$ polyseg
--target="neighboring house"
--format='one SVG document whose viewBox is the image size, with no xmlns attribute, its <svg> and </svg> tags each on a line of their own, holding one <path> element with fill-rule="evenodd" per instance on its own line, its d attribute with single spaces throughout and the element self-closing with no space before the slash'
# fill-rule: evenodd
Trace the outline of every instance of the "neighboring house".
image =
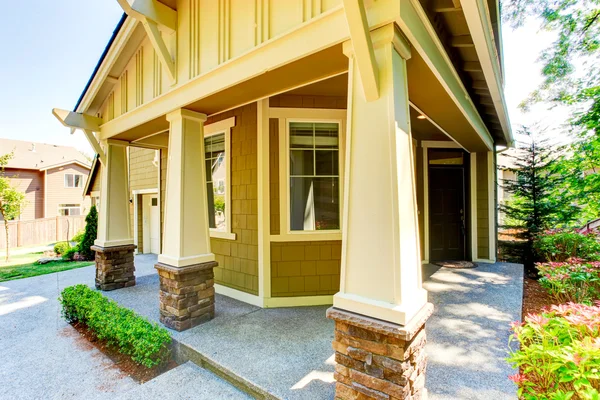
<svg viewBox="0 0 600 400">
<path fill-rule="evenodd" d="M 496 261 L 496 146 L 512 147 L 513 139 L 504 100 L 499 5 L 495 0 L 431 1 L 405 0 L 359 1 L 246 1 L 226 3 L 215 0 L 142 0 L 134 2 L 119 1 L 126 11 L 73 111 L 53 110 L 56 117 L 67 127 L 82 130 L 100 157 L 100 179 L 96 286 L 104 291 L 135 285 L 132 251 L 158 252 L 161 322 L 177 330 L 187 329 L 214 317 L 214 291 L 262 307 L 277 307 L 334 304 L 329 315 L 336 320 L 338 331 L 354 332 L 347 324 L 378 332 L 369 337 L 379 341 L 383 332 L 411 342 L 432 311 L 421 285 L 421 263 L 442 260 Z M 136 148 L 160 151 L 157 164 L 148 165 L 150 155 L 140 155 L 146 172 L 138 171 Z M 161 225 L 157 246 L 155 236 L 143 237 L 145 217 Z M 338 382 L 341 397 L 359 397 L 354 388 Z M 423 380 L 417 378 L 407 393 L 420 398 Z M 346 357 L 347 347 L 337 342 L 338 359 Z M 406 374 L 416 376 L 425 372 L 421 366 Z M 363 379 L 357 387 L 373 383 Z"/>
<path fill-rule="evenodd" d="M 498 204 L 503 204 L 510 200 L 512 196 L 505 188 L 506 182 L 516 180 L 516 172 L 509 170 L 516 167 L 516 157 L 518 153 L 516 148 L 511 148 L 498 155 L 497 183 L 498 187 Z M 502 225 L 504 221 L 504 213 L 499 211 L 498 216 L 499 225 Z"/>
<path fill-rule="evenodd" d="M 90 164 L 84 155 L 73 147 L 6 139 L 0 139 L 0 155 L 13 152 L 14 156 L 9 162 L 5 169 L 5 173 L 19 190 L 25 193 L 27 203 L 20 215 L 19 220 L 29 220 L 68 215 L 81 215 L 86 213 L 90 206 L 89 200 L 83 198 L 83 186 L 89 174 Z"/>
</svg>

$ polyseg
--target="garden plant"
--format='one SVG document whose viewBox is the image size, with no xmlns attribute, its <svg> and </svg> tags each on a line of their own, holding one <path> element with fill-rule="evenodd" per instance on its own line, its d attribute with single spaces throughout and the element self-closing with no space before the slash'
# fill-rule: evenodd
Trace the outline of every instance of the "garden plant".
<svg viewBox="0 0 600 400">
<path fill-rule="evenodd" d="M 528 400 L 559 400 L 576 399 L 595 400 L 600 398 L 600 317 L 600 303 L 595 306 L 571 303 L 560 305 L 554 305 L 537 315 L 528 315 L 523 323 L 513 323 L 513 334 L 510 342 L 518 341 L 519 346 L 512 350 L 509 361 L 519 368 L 519 373 L 509 378 L 519 386 L 518 393 L 520 398 Z"/>
</svg>

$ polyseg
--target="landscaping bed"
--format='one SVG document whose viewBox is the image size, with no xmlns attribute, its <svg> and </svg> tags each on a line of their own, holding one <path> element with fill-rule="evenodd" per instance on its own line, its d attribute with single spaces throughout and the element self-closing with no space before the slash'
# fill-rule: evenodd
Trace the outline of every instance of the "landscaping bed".
<svg viewBox="0 0 600 400">
<path fill-rule="evenodd" d="M 167 330 L 111 300 L 85 285 L 81 284 L 65 288 L 61 293 L 59 300 L 62 306 L 62 315 L 79 333 L 112 359 L 121 370 L 139 381 L 144 382 L 176 366 L 171 357 L 171 337 Z"/>
<path fill-rule="evenodd" d="M 539 279 L 524 279 L 523 319 L 512 324 L 509 362 L 520 371 L 509 378 L 519 386 L 519 398 L 529 400 L 577 399 L 590 400 L 600 400 L 600 237 L 593 233 L 582 234 L 578 232 L 553 230 L 535 239 L 534 247 L 539 258 L 545 261 L 534 264 Z"/>
<path fill-rule="evenodd" d="M 124 374 L 132 378 L 139 383 L 144 383 L 178 366 L 174 359 L 170 359 L 160 365 L 150 368 L 145 367 L 133 361 L 130 356 L 121 353 L 114 347 L 108 344 L 107 340 L 100 340 L 85 324 L 79 323 L 70 324 L 77 332 L 81 339 L 98 350 L 114 362 L 114 367 Z"/>
</svg>

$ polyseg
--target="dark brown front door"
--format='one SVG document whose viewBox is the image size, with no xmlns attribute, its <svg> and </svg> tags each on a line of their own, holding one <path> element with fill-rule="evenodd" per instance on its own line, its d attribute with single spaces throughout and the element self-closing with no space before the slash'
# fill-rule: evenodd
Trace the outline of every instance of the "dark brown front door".
<svg viewBox="0 0 600 400">
<path fill-rule="evenodd" d="M 450 260 L 465 260 L 465 238 L 466 232 L 464 224 L 465 218 L 465 193 L 464 168 L 460 166 L 443 166 L 437 167 L 429 166 L 429 216 L 430 246 L 430 257 L 431 261 Z"/>
</svg>

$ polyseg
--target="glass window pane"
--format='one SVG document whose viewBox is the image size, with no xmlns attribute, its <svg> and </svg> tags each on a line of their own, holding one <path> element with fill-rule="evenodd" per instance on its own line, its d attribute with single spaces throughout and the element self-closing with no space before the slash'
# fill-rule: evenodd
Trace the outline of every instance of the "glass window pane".
<svg viewBox="0 0 600 400">
<path fill-rule="evenodd" d="M 209 224 L 210 228 L 222 231 L 226 231 L 225 205 L 226 183 L 225 185 L 226 176 L 225 133 L 214 135 L 205 138 L 205 165 L 207 185 L 207 192 L 209 216 Z"/>
<path fill-rule="evenodd" d="M 339 125 L 336 123 L 315 123 L 315 147 L 318 149 L 339 149 L 339 136 L 338 129 Z"/>
<path fill-rule="evenodd" d="M 338 230 L 340 226 L 339 199 L 339 178 L 328 178 L 292 177 L 290 187 L 290 226 L 291 230 L 299 231 L 314 230 Z"/>
<path fill-rule="evenodd" d="M 303 148 L 312 149 L 314 146 L 314 123 L 296 122 L 291 122 L 290 125 L 290 148 Z"/>
<path fill-rule="evenodd" d="M 315 151 L 316 175 L 325 175 L 329 176 L 334 175 L 338 175 L 339 166 L 338 155 L 338 151 L 320 150 Z"/>
<path fill-rule="evenodd" d="M 314 150 L 290 150 L 290 173 L 292 176 L 299 175 L 307 175 L 311 176 L 314 175 Z"/>
</svg>

